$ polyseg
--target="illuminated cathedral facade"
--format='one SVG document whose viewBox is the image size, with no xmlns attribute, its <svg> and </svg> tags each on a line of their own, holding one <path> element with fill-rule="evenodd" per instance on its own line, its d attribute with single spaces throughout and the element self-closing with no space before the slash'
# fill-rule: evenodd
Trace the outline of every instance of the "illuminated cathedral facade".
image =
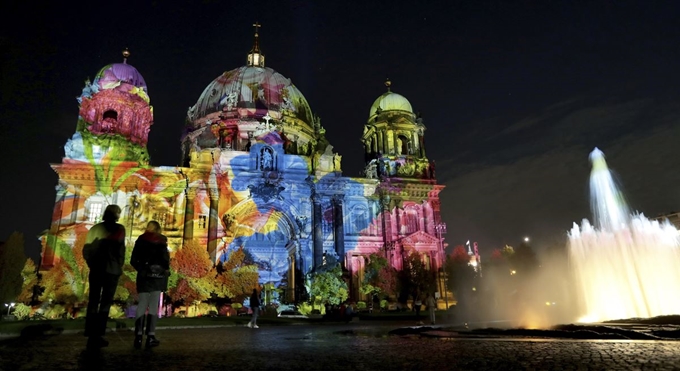
<svg viewBox="0 0 680 371">
<path fill-rule="evenodd" d="M 190 241 L 204 245 L 215 264 L 226 259 L 233 250 L 243 247 L 257 264 L 260 284 L 270 284 L 284 291 L 287 300 L 298 301 L 306 277 L 331 260 L 339 262 L 351 278 L 350 297 L 362 299 L 358 289 L 369 254 L 381 252 L 398 271 L 402 269 L 405 256 L 417 253 L 429 269 L 438 270 L 444 264 L 444 225 L 441 220 L 439 194 L 444 187 L 436 182 L 434 163 L 427 159 L 424 142 L 425 127 L 406 98 L 387 89 L 371 106 L 366 123 L 356 129 L 365 150 L 365 169 L 361 177 L 347 177 L 342 174 L 342 157 L 327 140 L 323 126 L 300 91 L 288 79 L 266 65 L 255 34 L 255 42 L 244 66 L 223 73 L 208 85 L 187 114 L 186 129 L 182 137 L 182 166 L 150 166 L 146 144 L 154 117 L 143 76 L 125 60 L 105 67 L 85 87 L 79 99 L 79 115 L 75 134 L 66 142 L 63 162 L 51 165 L 59 178 L 51 227 L 43 236 L 41 269 L 51 269 L 60 258 L 60 249 L 72 249 L 77 238 L 100 220 L 106 205 L 117 204 L 124 210 L 120 221 L 127 229 L 129 247 L 152 219 L 160 222 L 173 253 Z"/>
</svg>

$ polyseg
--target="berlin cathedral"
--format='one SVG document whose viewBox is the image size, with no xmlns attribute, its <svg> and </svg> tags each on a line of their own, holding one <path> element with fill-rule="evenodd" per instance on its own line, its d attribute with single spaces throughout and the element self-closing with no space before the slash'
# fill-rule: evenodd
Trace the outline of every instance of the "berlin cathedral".
<svg viewBox="0 0 680 371">
<path fill-rule="evenodd" d="M 119 222 L 127 228 L 129 249 L 151 219 L 161 223 L 172 254 L 190 241 L 204 245 L 215 264 L 226 259 L 232 250 L 244 248 L 258 265 L 259 283 L 283 289 L 291 301 L 301 277 L 313 272 L 332 257 L 351 276 L 350 297 L 360 298 L 359 286 L 369 254 L 383 253 L 395 269 L 402 270 L 405 255 L 417 253 L 428 269 L 436 270 L 443 266 L 445 224 L 441 222 L 439 193 L 445 188 L 436 181 L 434 163 L 427 158 L 424 142 L 426 128 L 405 97 L 390 90 L 389 80 L 386 91 L 373 102 L 362 130 L 356 130 L 365 151 L 365 168 L 361 177 L 347 177 L 342 175 L 342 156 L 334 150 L 318 117 L 291 80 L 266 65 L 256 28 L 253 48 L 247 56 L 245 65 L 222 73 L 208 85 L 187 113 L 186 127 L 181 136 L 182 166 L 151 166 L 146 142 L 154 120 L 144 77 L 127 61 L 130 52 L 124 51 L 124 61 L 103 67 L 92 81 L 87 81 L 78 101 L 80 110 L 75 132 L 65 145 L 63 161 L 50 165 L 59 176 L 51 227 L 43 234 L 41 270 L 48 270 L 61 259 L 60 249 L 72 249 L 77 238 L 99 221 L 107 204 L 118 204 L 124 212 Z"/>
</svg>

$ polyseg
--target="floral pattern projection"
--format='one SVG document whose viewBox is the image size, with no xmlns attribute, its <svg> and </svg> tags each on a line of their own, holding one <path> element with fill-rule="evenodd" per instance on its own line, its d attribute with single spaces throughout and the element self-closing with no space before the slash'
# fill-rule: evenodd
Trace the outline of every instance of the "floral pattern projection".
<svg viewBox="0 0 680 371">
<path fill-rule="evenodd" d="M 380 200 L 376 192 L 378 181 L 359 178 L 340 178 L 330 174 L 309 183 L 307 171 L 296 175 L 288 172 L 283 180 L 279 174 L 269 173 L 267 179 L 261 182 L 262 174 L 254 174 L 248 166 L 253 157 L 249 154 L 241 154 L 232 158 L 227 168 L 231 170 L 224 174 L 219 163 L 213 167 L 212 176 L 220 192 L 218 217 L 219 223 L 216 235 L 216 261 L 226 261 L 232 252 L 243 248 L 258 267 L 259 283 L 285 287 L 290 273 L 290 249 L 298 248 L 302 275 L 309 274 L 314 266 L 313 246 L 314 240 L 312 193 L 323 191 L 329 184 L 340 185 L 344 196 L 338 199 L 327 197 L 321 201 L 321 236 L 324 253 L 332 255 L 335 260 L 342 260 L 341 253 L 347 254 L 358 248 L 363 256 L 378 251 L 383 245 L 382 225 Z M 419 226 L 408 227 L 401 230 L 397 227 L 397 209 L 405 209 L 401 216 L 408 220 L 424 213 L 429 220 L 434 220 L 434 212 L 429 202 L 419 203 L 408 201 L 394 204 L 386 209 L 388 236 L 398 236 L 417 231 Z M 257 153 L 273 147 L 275 154 L 282 154 L 280 138 L 276 132 L 260 137 L 251 150 Z M 202 197 L 197 195 L 195 205 L 205 216 L 210 210 L 210 196 L 205 192 Z M 404 195 L 407 189 L 394 178 L 394 183 L 386 184 L 383 191 L 393 195 Z M 308 165 L 303 156 L 285 156 L 288 160 L 287 168 L 302 168 Z M 341 221 L 337 220 L 337 207 L 343 208 Z M 338 251 L 338 237 L 343 247 Z M 354 267 L 354 273 L 361 267 Z"/>
<path fill-rule="evenodd" d="M 305 156 L 285 154 L 284 143 L 279 132 L 271 131 L 257 137 L 249 153 L 230 151 L 209 151 L 209 162 L 213 162 L 208 179 L 198 179 L 190 182 L 190 189 L 197 189 L 194 201 L 195 239 L 201 234 L 209 240 L 213 239 L 215 247 L 214 259 L 218 262 L 226 262 L 233 252 L 243 249 L 251 262 L 257 266 L 259 284 L 281 288 L 290 287 L 293 277 L 305 276 L 314 269 L 314 239 L 319 238 L 324 253 L 332 255 L 335 260 L 343 260 L 340 255 L 349 252 L 365 238 L 375 251 L 383 244 L 377 219 L 379 210 L 377 199 L 369 200 L 375 192 L 377 180 L 343 178 L 332 172 L 318 178 L 309 175 L 314 172 Z M 355 209 L 353 213 L 348 212 L 338 220 L 337 208 L 343 206 L 331 197 L 320 195 L 339 192 L 353 194 L 344 198 L 348 203 L 346 210 Z M 211 208 L 211 194 L 219 194 L 216 207 L 217 215 L 212 216 L 217 222 L 217 228 L 213 236 L 205 229 L 209 228 Z M 316 192 L 319 199 L 319 232 L 315 231 L 313 197 Z M 346 232 L 352 236 L 345 244 L 342 239 Z M 331 154 L 331 162 L 326 166 L 333 166 Z M 291 269 L 297 270 L 293 276 Z"/>
<path fill-rule="evenodd" d="M 341 176 L 341 156 L 333 151 L 318 117 L 313 116 L 306 100 L 291 81 L 269 68 L 249 66 L 226 72 L 208 85 L 195 105 L 189 109 L 187 132 L 182 140 L 184 167 L 151 167 L 146 146 L 153 115 L 145 82 L 135 68 L 124 63 L 105 66 L 83 90 L 76 131 L 66 145 L 63 163 L 51 165 L 60 177 L 51 228 L 44 234 L 41 266 L 47 297 L 60 301 L 82 302 L 86 297 L 87 269 L 82 258 L 82 245 L 88 229 L 99 221 L 107 204 L 117 204 L 124 210 L 120 221 L 128 232 L 128 253 L 150 219 L 159 221 L 167 235 L 172 258 L 169 296 L 186 304 L 216 296 L 237 301 L 247 297 L 255 286 L 265 286 L 278 293 L 267 298 L 267 303 L 300 298 L 305 286 L 310 293 L 310 276 L 338 261 L 355 276 L 364 268 L 368 256 L 381 250 L 387 240 L 393 250 L 402 248 L 411 236 L 420 233 L 408 252 L 435 247 L 433 240 L 433 222 L 439 218 L 438 189 L 434 193 L 434 170 L 424 158 L 411 157 L 408 143 L 396 143 L 401 150 L 373 156 L 362 179 Z M 117 300 L 130 300 L 134 293 L 134 271 L 127 266 L 116 296 Z M 398 256 L 389 263 L 399 270 L 403 261 Z M 295 294 L 282 291 L 295 287 Z"/>
<path fill-rule="evenodd" d="M 50 230 L 42 236 L 43 248 L 41 266 L 47 295 L 56 300 L 72 297 L 78 302 L 83 300 L 86 291 L 87 269 L 82 258 L 82 246 L 89 227 L 100 221 L 105 207 L 110 204 L 118 204 L 123 210 L 120 222 L 125 225 L 128 233 L 128 246 L 132 247 L 135 237 L 141 234 L 149 220 L 159 220 L 168 231 L 177 230 L 182 218 L 186 181 L 178 169 L 170 167 L 148 167 L 149 158 L 146 146 L 149 129 L 154 119 L 144 80 L 134 67 L 123 63 L 106 66 L 97 75 L 93 82 L 87 82 L 82 94 L 78 99 L 80 110 L 75 133 L 65 146 L 65 156 L 61 164 L 51 165 L 59 177 L 55 206 Z M 122 279 L 122 286 L 135 286 L 130 284 L 131 274 L 127 281 Z M 118 298 L 128 298 L 123 289 Z"/>
<path fill-rule="evenodd" d="M 188 131 L 182 141 L 185 158 L 192 152 L 207 148 L 220 148 L 230 150 L 249 151 L 252 139 L 261 137 L 275 129 L 286 152 L 310 156 L 313 152 L 317 141 L 315 130 L 311 123 L 318 122 L 318 118 L 313 117 L 309 105 L 299 90 L 286 78 L 270 68 L 260 68 L 244 66 L 224 73 L 208 85 L 194 106 L 189 109 L 186 117 L 190 123 Z"/>
</svg>

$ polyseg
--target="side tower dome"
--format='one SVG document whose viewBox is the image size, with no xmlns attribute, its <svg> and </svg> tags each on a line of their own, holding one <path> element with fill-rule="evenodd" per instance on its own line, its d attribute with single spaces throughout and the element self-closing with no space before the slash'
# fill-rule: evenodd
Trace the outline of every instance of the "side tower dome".
<svg viewBox="0 0 680 371">
<path fill-rule="evenodd" d="M 65 146 L 65 158 L 74 160 L 87 161 L 93 160 L 100 161 L 106 158 L 110 161 L 130 161 L 148 164 L 149 158 L 146 147 L 150 127 L 153 123 L 153 112 L 149 102 L 146 83 L 138 70 L 126 62 L 130 54 L 127 48 L 123 53 L 124 59 L 123 63 L 110 64 L 102 68 L 97 74 L 93 82 L 87 81 L 81 95 L 77 99 L 80 105 L 79 116 L 75 133 Z"/>
<path fill-rule="evenodd" d="M 371 107 L 369 114 L 369 121 L 376 118 L 376 116 L 385 111 L 401 112 L 408 116 L 414 116 L 411 104 L 406 98 L 399 94 L 392 92 L 389 90 L 377 98 Z"/>
<path fill-rule="evenodd" d="M 385 83 L 387 91 L 377 98 L 371 107 L 368 120 L 364 127 L 362 142 L 365 150 L 366 176 L 370 178 L 379 177 L 419 178 L 429 179 L 433 178 L 433 169 L 425 154 L 424 137 L 425 127 L 422 123 L 422 119 L 416 116 L 409 101 L 401 95 L 391 91 L 391 82 L 388 78 Z"/>
</svg>

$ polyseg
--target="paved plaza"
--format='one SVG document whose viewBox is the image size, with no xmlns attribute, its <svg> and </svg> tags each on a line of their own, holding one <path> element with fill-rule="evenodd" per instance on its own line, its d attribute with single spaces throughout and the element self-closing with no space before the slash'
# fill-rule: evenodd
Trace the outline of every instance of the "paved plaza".
<svg viewBox="0 0 680 371">
<path fill-rule="evenodd" d="M 258 329 L 251 329 L 240 326 L 209 328 L 165 329 L 157 332 L 162 346 L 149 350 L 136 350 L 132 348 L 133 335 L 131 331 L 125 330 L 109 333 L 110 346 L 99 351 L 85 351 L 85 338 L 80 334 L 72 333 L 5 339 L 0 340 L 0 371 L 27 370 L 212 370 L 224 369 L 245 370 L 464 370 L 680 370 L 680 341 L 569 340 L 500 338 L 441 337 L 447 333 L 434 332 L 429 336 L 408 335 L 403 336 L 387 335 L 395 324 L 355 323 L 345 325 L 316 325 L 262 326 Z"/>
</svg>

